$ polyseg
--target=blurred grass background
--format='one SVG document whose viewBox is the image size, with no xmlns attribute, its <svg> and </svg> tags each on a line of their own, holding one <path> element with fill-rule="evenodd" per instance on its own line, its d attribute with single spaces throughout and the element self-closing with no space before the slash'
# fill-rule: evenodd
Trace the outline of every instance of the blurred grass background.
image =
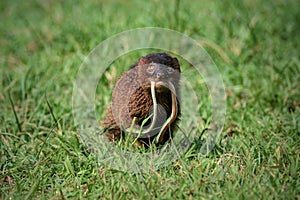
<svg viewBox="0 0 300 200">
<path fill-rule="evenodd" d="M 1 199 L 78 199 L 82 198 L 121 199 L 206 199 L 210 198 L 233 199 L 300 199 L 300 166 L 300 130 L 299 126 L 300 114 L 300 9 L 298 0 L 286 0 L 264 1 L 259 0 L 209 1 L 116 1 L 61 1 L 57 0 L 49 1 L 38 0 L 22 1 L 1 1 L 0 6 L 0 82 L 0 123 L 1 127 L 0 154 L 1 171 L 0 176 Z M 197 156 L 197 149 L 192 149 L 178 161 L 163 169 L 146 174 L 136 175 L 115 171 L 103 166 L 99 166 L 95 158 L 78 139 L 72 116 L 72 91 L 76 73 L 85 57 L 98 43 L 115 34 L 129 29 L 148 26 L 169 28 L 181 32 L 198 41 L 205 47 L 219 68 L 225 84 L 227 97 L 227 108 L 226 121 L 222 136 L 215 149 L 205 158 Z"/>
</svg>

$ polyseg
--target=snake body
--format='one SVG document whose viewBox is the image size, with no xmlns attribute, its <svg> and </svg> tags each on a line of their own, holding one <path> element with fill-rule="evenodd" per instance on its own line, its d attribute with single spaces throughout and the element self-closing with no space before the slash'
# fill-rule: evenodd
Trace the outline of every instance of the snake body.
<svg viewBox="0 0 300 200">
<path fill-rule="evenodd" d="M 127 129 L 127 131 L 137 137 L 143 138 L 146 137 L 146 133 L 147 134 L 154 129 L 157 120 L 158 106 L 155 93 L 155 82 L 151 80 L 151 94 L 153 105 L 153 119 L 150 125 L 147 129 L 142 129 L 142 127 L 139 129 L 131 127 Z M 163 137 L 167 130 L 174 121 L 176 120 L 177 116 L 177 111 L 178 109 L 176 96 L 175 91 L 173 84 L 169 82 L 169 88 L 171 92 L 172 104 L 172 112 L 171 114 L 160 129 L 160 130 L 156 137 L 156 142 L 160 143 L 163 139 Z"/>
</svg>

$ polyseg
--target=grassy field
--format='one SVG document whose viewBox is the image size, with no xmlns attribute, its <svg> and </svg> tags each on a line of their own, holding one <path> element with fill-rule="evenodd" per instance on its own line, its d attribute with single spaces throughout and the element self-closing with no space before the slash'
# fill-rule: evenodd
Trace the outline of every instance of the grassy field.
<svg viewBox="0 0 300 200">
<path fill-rule="evenodd" d="M 0 199 L 189 199 L 300 199 L 300 36 L 300 8 L 298 1 L 286 0 L 265 1 L 257 0 L 233 1 L 229 0 L 221 1 L 100 1 L 37 1 L 1 1 L 0 6 L 0 73 L 0 167 Z M 72 115 L 72 91 L 77 72 L 84 59 L 96 45 L 113 35 L 129 29 L 149 26 L 169 28 L 183 33 L 201 43 L 208 52 L 220 70 L 226 90 L 227 100 L 226 119 L 222 135 L 215 148 L 205 157 L 198 156 L 196 143 L 178 160 L 159 170 L 141 174 L 120 172 L 98 164 L 97 159 L 79 139 Z M 116 77 L 134 61 L 126 59 L 122 70 L 114 69 Z M 208 119 L 209 115 L 204 104 L 200 113 L 204 119 Z M 100 97 L 108 102 L 110 97 L 109 89 Z M 112 90 L 112 86 L 104 81 L 103 85 Z"/>
</svg>

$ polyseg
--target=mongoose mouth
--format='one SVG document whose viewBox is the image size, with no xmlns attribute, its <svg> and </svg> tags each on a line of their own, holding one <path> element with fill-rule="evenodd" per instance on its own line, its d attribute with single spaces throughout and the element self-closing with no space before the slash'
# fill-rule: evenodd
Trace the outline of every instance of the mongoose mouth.
<svg viewBox="0 0 300 200">
<path fill-rule="evenodd" d="M 168 90 L 169 90 L 168 86 L 169 85 L 164 82 L 160 81 L 156 82 L 155 83 L 155 88 L 156 92 L 162 92 Z"/>
<path fill-rule="evenodd" d="M 151 94 L 153 103 L 153 119 L 151 124 L 148 129 L 143 129 L 141 128 L 140 130 L 132 127 L 128 128 L 127 131 L 139 138 L 147 138 L 148 134 L 155 128 L 155 124 L 157 119 L 157 114 L 158 110 L 157 106 L 156 95 L 155 96 L 157 86 L 160 88 L 164 88 L 171 91 L 172 103 L 172 111 L 170 116 L 160 128 L 160 130 L 155 139 L 157 143 L 158 143 L 162 142 L 164 135 L 172 123 L 176 120 L 178 109 L 176 94 L 174 85 L 170 82 L 169 81 L 167 85 L 163 82 L 157 82 L 151 81 L 151 87 L 150 85 L 151 90 Z M 133 122 L 134 124 L 134 119 Z"/>
<path fill-rule="evenodd" d="M 156 93 L 160 93 L 165 91 L 170 90 L 170 86 L 168 86 L 172 83 L 169 82 L 167 83 L 163 81 L 150 81 L 150 84 L 145 86 L 147 87 L 145 88 L 151 89 L 151 84 L 154 84 L 155 90 Z"/>
</svg>

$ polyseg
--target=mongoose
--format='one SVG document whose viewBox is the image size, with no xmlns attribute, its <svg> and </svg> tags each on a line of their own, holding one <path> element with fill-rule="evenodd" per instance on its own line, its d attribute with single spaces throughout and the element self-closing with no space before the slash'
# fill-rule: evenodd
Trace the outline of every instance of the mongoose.
<svg viewBox="0 0 300 200">
<path fill-rule="evenodd" d="M 139 142 L 148 146 L 154 141 L 157 144 L 163 144 L 173 136 L 173 132 L 180 115 L 180 90 L 179 86 L 180 76 L 180 66 L 177 58 L 171 56 L 165 53 L 153 53 L 142 57 L 126 72 L 121 76 L 117 82 L 112 94 L 112 103 L 105 118 L 101 123 L 104 129 L 104 133 L 110 141 L 114 141 L 118 140 L 127 133 L 138 138 Z"/>
</svg>

